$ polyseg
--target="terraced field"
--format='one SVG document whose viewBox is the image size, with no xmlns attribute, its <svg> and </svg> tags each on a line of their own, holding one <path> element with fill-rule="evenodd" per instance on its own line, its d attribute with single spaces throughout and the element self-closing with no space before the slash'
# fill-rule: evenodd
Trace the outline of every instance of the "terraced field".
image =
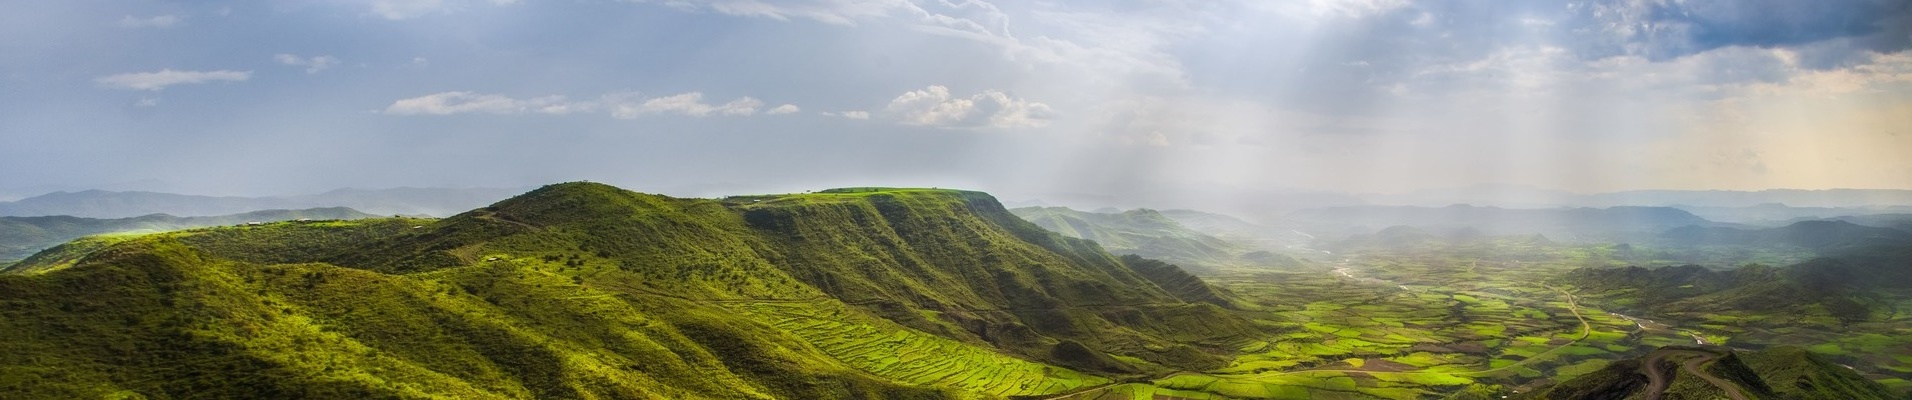
<svg viewBox="0 0 1912 400">
<path fill-rule="evenodd" d="M 1208 278 L 1258 306 L 1256 322 L 1282 333 L 1241 344 L 1241 355 L 1226 367 L 1200 373 L 1183 373 L 1155 380 L 1146 385 L 1122 385 L 1076 394 L 1075 399 L 1128 398 L 1204 398 L 1200 394 L 1250 398 L 1411 399 L 1442 396 L 1464 389 L 1508 393 L 1598 370 L 1611 360 L 1640 355 L 1664 344 L 1692 343 L 1681 330 L 1647 330 L 1624 317 L 1587 303 L 1569 288 L 1548 286 L 1545 278 L 1583 262 L 1567 253 L 1549 257 L 1494 258 L 1474 252 L 1369 252 L 1332 261 L 1319 270 L 1264 271 L 1238 270 Z"/>
<path fill-rule="evenodd" d="M 1846 324 L 1823 314 L 1803 313 L 1766 313 L 1739 311 L 1675 313 L 1659 316 L 1660 321 L 1680 321 L 1679 331 L 1689 337 L 1697 337 L 1709 343 L 1743 347 L 1759 347 L 1785 345 L 1802 347 L 1840 363 L 1850 365 L 1863 375 L 1899 392 L 1912 390 L 1912 311 L 1912 293 L 1881 291 L 1881 296 L 1873 299 L 1875 309 L 1869 320 Z M 1597 299 L 1616 297 L 1620 293 L 1589 293 L 1587 297 Z M 1679 344 L 1692 344 L 1694 339 L 1687 339 Z"/>
<path fill-rule="evenodd" d="M 736 311 L 753 315 L 799 337 L 830 356 L 861 370 L 902 383 L 949 388 L 1001 397 L 1037 395 L 1066 392 L 1108 383 L 1107 379 L 1057 367 L 1032 362 L 989 351 L 984 348 L 908 329 L 889 321 L 871 317 L 846 308 L 839 303 L 822 301 L 815 303 L 738 303 L 727 307 Z"/>
</svg>

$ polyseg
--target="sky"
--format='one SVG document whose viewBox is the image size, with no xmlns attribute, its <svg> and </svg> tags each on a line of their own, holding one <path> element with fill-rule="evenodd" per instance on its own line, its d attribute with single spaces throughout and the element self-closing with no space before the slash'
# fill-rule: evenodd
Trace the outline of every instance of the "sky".
<svg viewBox="0 0 1912 400">
<path fill-rule="evenodd" d="M 607 182 L 636 190 L 689 194 L 775 192 L 862 185 L 961 187 L 1011 193 L 1121 193 L 1145 187 L 1383 193 L 1480 185 L 1522 185 L 1585 192 L 1643 189 L 1912 188 L 1912 3 L 1905 0 L 1297 1 L 664 0 L 0 1 L 0 132 L 0 194 L 31 195 L 35 190 L 101 188 L 229 195 L 307 194 L 343 187 L 516 187 L 575 180 Z"/>
</svg>

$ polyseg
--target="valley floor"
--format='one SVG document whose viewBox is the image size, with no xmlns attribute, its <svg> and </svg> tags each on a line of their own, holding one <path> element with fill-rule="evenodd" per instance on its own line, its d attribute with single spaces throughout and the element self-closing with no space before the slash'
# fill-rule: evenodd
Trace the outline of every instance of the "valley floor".
<svg viewBox="0 0 1912 400">
<path fill-rule="evenodd" d="M 1814 352 L 1878 366 L 1862 373 L 1899 391 L 1908 389 L 1902 377 L 1912 353 L 1904 350 L 1907 340 L 1887 334 L 1912 326 L 1898 314 L 1846 330 L 1794 322 L 1783 327 L 1742 328 L 1732 323 L 1762 316 L 1720 314 L 1716 315 L 1644 316 L 1569 285 L 1548 281 L 1565 271 L 1586 265 L 1585 249 L 1496 247 L 1486 251 L 1392 251 L 1351 254 L 1308 270 L 1265 271 L 1248 268 L 1230 270 L 1205 278 L 1252 302 L 1255 321 L 1287 334 L 1239 343 L 1241 352 L 1227 367 L 1198 373 L 1180 373 L 1145 382 L 1111 385 L 1054 397 L 1060 399 L 1189 399 L 1228 398 L 1399 399 L 1438 398 L 1462 391 L 1499 395 L 1516 394 L 1599 370 L 1616 360 L 1643 356 L 1664 345 L 1728 344 L 1749 346 L 1815 344 Z"/>
</svg>

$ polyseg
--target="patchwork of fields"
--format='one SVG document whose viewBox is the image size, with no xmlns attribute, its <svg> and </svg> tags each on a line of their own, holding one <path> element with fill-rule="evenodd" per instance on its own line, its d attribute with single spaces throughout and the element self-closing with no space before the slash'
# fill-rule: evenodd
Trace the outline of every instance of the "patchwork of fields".
<svg viewBox="0 0 1912 400">
<path fill-rule="evenodd" d="M 1390 250 L 1343 255 L 1320 268 L 1279 271 L 1236 269 L 1206 278 L 1251 302 L 1256 322 L 1282 334 L 1240 344 L 1240 354 L 1228 366 L 1210 371 L 1176 374 L 1141 384 L 1118 385 L 1071 395 L 1072 399 L 1244 397 L 1248 398 L 1409 399 L 1444 396 L 1459 391 L 1514 393 L 1599 370 L 1613 360 L 1636 357 L 1664 345 L 1693 344 L 1696 339 L 1720 344 L 1737 335 L 1786 335 L 1782 331 L 1750 332 L 1722 329 L 1725 324 L 1685 322 L 1737 318 L 1729 315 L 1663 317 L 1655 322 L 1603 308 L 1602 299 L 1549 280 L 1567 270 L 1588 265 L 1601 249 L 1526 246 L 1502 243 L 1489 248 Z M 1823 344 L 1820 353 L 1858 352 L 1883 346 L 1903 346 L 1900 340 L 1881 335 L 1841 335 L 1828 333 L 1812 341 Z"/>
</svg>

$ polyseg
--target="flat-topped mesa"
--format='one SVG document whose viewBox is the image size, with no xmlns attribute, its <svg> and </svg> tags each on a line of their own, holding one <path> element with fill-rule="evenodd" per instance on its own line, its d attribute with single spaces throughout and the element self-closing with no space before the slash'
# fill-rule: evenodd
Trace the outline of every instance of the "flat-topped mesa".
<svg viewBox="0 0 1912 400">
<path fill-rule="evenodd" d="M 1235 304 L 1228 295 L 1172 265 L 1117 258 L 1093 242 L 1061 236 L 1018 218 L 987 193 L 947 189 L 855 188 L 796 194 L 741 196 L 718 199 L 681 198 L 633 192 L 598 183 L 574 182 L 550 185 L 442 220 L 370 222 L 351 229 L 293 226 L 251 230 L 216 230 L 180 237 L 187 244 L 220 257 L 265 264 L 323 263 L 390 274 L 414 274 L 535 260 L 591 271 L 580 277 L 585 284 L 625 288 L 697 301 L 812 301 L 834 299 L 912 328 L 962 341 L 988 345 L 1036 359 L 1069 362 L 1053 358 L 1052 347 L 1069 339 L 1105 352 L 1131 355 L 1155 363 L 1193 369 L 1217 366 L 1227 338 L 1245 336 L 1253 327 L 1222 310 Z"/>
<path fill-rule="evenodd" d="M 1170 312 L 1147 311 L 1162 307 L 1193 309 L 1198 304 L 1231 305 L 1205 284 L 1172 266 L 1119 260 L 1094 243 L 1053 234 L 1010 213 L 997 199 L 983 192 L 929 188 L 846 188 L 796 194 L 737 196 L 717 200 L 676 198 L 630 192 L 603 184 L 569 183 L 548 186 L 455 219 L 489 219 L 517 235 L 563 235 L 586 251 L 645 272 L 653 279 L 678 279 L 682 268 L 717 265 L 745 279 L 780 281 L 784 275 L 803 285 L 777 292 L 822 293 L 915 328 L 1014 349 L 1025 354 L 1043 353 L 1052 339 L 1073 339 L 1094 345 L 1117 342 L 1169 344 L 1162 337 L 1219 337 L 1240 333 L 1244 326 L 1231 324 L 1214 309 Z M 1193 365 L 1210 363 L 1195 352 L 1185 352 L 1159 362 Z M 733 296 L 725 285 L 704 284 L 712 293 L 685 292 L 691 295 Z M 1184 316 L 1209 316 L 1225 323 L 1169 322 Z M 1204 325 L 1203 334 L 1187 336 L 1171 325 Z M 926 319 L 918 310 L 936 311 L 939 320 Z M 1154 338 L 1135 338 L 1123 331 L 1151 333 Z M 1134 320 L 1148 320 L 1157 326 L 1135 328 Z"/>
<path fill-rule="evenodd" d="M 399 361 L 431 385 L 429 393 L 471 399 L 471 393 L 515 393 L 517 397 L 577 397 L 602 385 L 571 385 L 570 377 L 594 374 L 591 382 L 647 382 L 624 397 L 803 398 L 895 398 L 928 396 L 974 382 L 941 382 L 951 372 L 1010 366 L 1042 377 L 1087 383 L 1149 371 L 1217 369 L 1244 338 L 1266 334 L 1227 308 L 1236 300 L 1172 265 L 1136 257 L 1116 258 L 1091 241 L 1063 237 L 1016 217 L 986 193 L 945 189 L 851 188 L 811 193 L 700 199 L 637 193 L 602 184 L 578 182 L 550 185 L 442 220 L 395 218 L 337 222 L 264 224 L 174 232 L 64 247 L 28 267 L 57 270 L 33 276 L 0 276 L 0 299 L 39 307 L 2 310 L 8 320 L 50 321 L 8 336 L 38 338 L 13 348 L 113 348 L 56 337 L 65 318 L 90 318 L 60 304 L 79 290 L 123 290 L 166 298 L 125 312 L 129 315 L 159 313 L 172 304 L 195 304 L 163 329 L 86 337 L 171 349 L 180 329 L 226 329 L 213 341 L 276 360 L 282 350 L 255 340 L 261 328 L 299 344 L 337 331 L 378 352 L 340 346 L 357 372 Z M 83 358 L 82 370 L 146 377 L 163 375 L 113 357 L 140 352 L 109 351 Z M 856 358 L 874 341 L 928 348 L 909 366 Z M 986 383 L 980 393 L 1046 394 L 1065 386 Z M 99 397 L 78 386 L 47 389 L 56 397 Z M 116 314 L 102 321 L 118 327 L 141 320 Z M 182 393 L 196 388 L 157 388 L 134 381 L 139 390 Z M 0 366 L 33 364 L 24 359 L 0 357 Z M 886 379 L 903 379 L 928 388 L 896 387 Z M 201 360 L 227 353 L 207 351 L 181 356 Z M 477 369 L 441 366 L 446 356 Z M 352 384 L 347 389 L 374 388 L 384 384 Z M 105 283 L 73 286 L 74 278 Z M 1106 375 L 1082 379 L 1076 370 Z"/>
</svg>

